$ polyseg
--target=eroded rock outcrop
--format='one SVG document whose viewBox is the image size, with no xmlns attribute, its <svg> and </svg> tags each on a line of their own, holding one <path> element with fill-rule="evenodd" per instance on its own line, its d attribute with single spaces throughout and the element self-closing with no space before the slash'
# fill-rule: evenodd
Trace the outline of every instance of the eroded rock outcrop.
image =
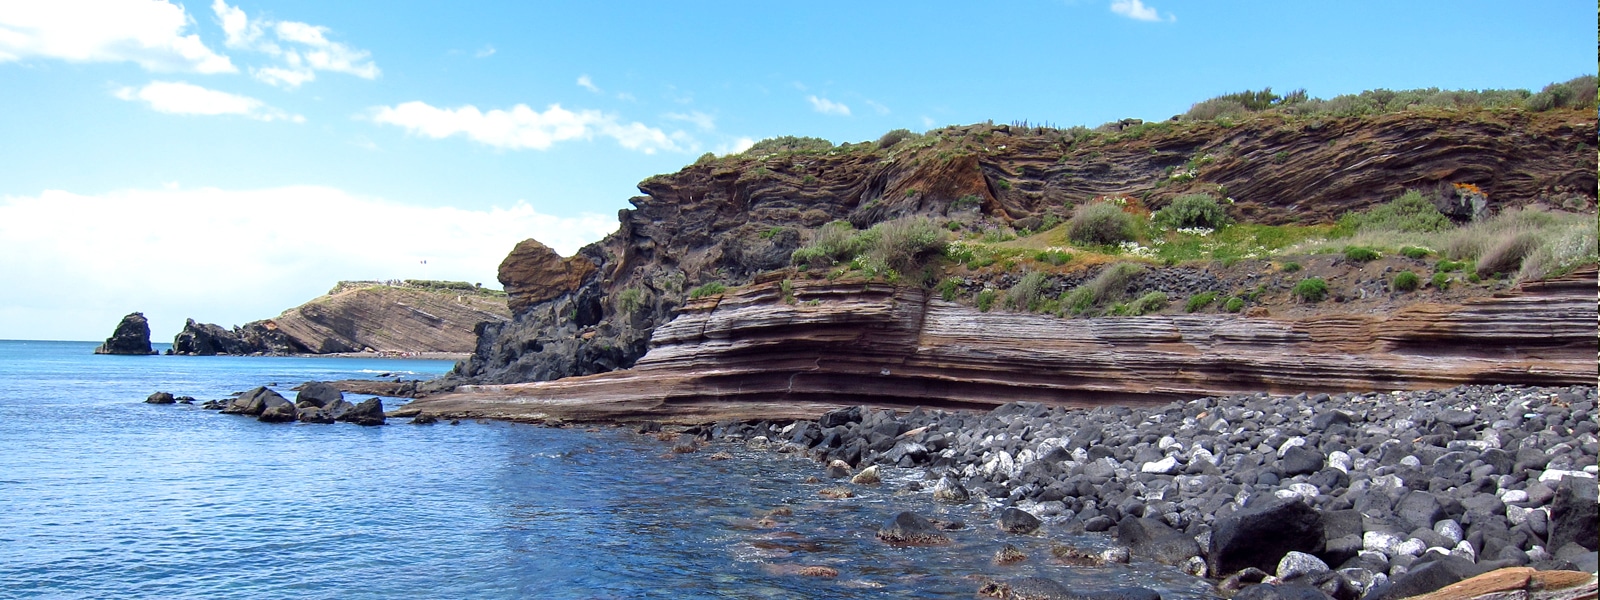
<svg viewBox="0 0 1600 600">
<path fill-rule="evenodd" d="M 1062 405 L 1165 402 L 1176 399 L 1267 391 L 1277 393 L 1428 389 L 1480 382 L 1556 385 L 1593 384 L 1597 347 L 1594 269 L 1559 279 L 1525 285 L 1510 293 L 1451 304 L 1414 303 L 1385 314 L 1321 312 L 1298 318 L 1256 318 L 1214 314 L 1069 319 L 1026 313 L 989 313 L 932 298 L 922 289 L 869 282 L 790 281 L 764 281 L 733 292 L 689 302 L 679 317 L 655 330 L 650 351 L 630 370 L 544 382 L 465 386 L 455 393 L 414 401 L 405 411 L 518 419 L 646 418 L 687 422 L 745 418 L 811 418 L 843 405 L 866 404 L 984 409 L 1017 400 Z"/>
<path fill-rule="evenodd" d="M 94 354 L 129 355 L 148 355 L 157 353 L 152 349 L 150 338 L 150 331 L 147 319 L 141 312 L 135 312 L 124 317 L 119 323 L 114 331 L 113 335 L 102 344 L 94 349 Z"/>
</svg>

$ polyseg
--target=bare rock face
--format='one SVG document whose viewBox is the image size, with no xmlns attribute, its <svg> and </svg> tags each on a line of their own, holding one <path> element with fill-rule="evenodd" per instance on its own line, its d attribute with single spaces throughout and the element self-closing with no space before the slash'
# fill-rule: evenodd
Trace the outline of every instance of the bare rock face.
<svg viewBox="0 0 1600 600">
<path fill-rule="evenodd" d="M 151 347 L 149 326 L 146 317 L 140 312 L 135 312 L 124 317 L 119 323 L 112 336 L 101 345 L 94 349 L 94 354 L 131 355 L 148 355 L 157 353 Z"/>
<path fill-rule="evenodd" d="M 584 280 L 596 270 L 594 263 L 580 254 L 564 259 L 556 252 L 535 239 L 530 238 L 518 243 L 499 266 L 497 277 L 510 297 L 508 304 L 513 313 L 533 305 L 575 291 Z"/>
</svg>

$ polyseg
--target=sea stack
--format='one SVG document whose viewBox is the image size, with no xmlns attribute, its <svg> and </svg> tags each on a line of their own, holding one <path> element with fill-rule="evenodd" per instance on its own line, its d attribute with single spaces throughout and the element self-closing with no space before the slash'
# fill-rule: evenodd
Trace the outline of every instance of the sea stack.
<svg viewBox="0 0 1600 600">
<path fill-rule="evenodd" d="M 142 312 L 134 312 L 124 317 L 117 326 L 112 336 L 94 350 L 94 354 L 133 355 L 148 355 L 157 353 L 151 348 L 149 324 Z"/>
</svg>

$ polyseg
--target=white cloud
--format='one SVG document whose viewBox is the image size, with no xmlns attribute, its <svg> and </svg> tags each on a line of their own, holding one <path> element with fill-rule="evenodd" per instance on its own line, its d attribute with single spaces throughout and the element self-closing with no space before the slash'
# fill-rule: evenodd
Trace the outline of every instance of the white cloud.
<svg viewBox="0 0 1600 600">
<path fill-rule="evenodd" d="M 130 190 L 88 196 L 54 189 L 28 197 L 0 197 L 0 268 L 9 282 L 0 288 L 0 339 L 104 339 L 124 314 L 141 309 L 151 320 L 156 341 L 171 339 L 187 317 L 229 325 L 272 316 L 322 294 L 338 280 L 406 278 L 461 280 L 497 287 L 496 266 L 517 242 L 532 236 L 566 255 L 616 229 L 615 217 L 590 214 L 564 218 L 541 213 L 525 203 L 487 210 L 411 206 L 312 185 L 258 190 L 180 189 Z M 286 221 L 283 215 L 315 215 Z"/>
<path fill-rule="evenodd" d="M 600 89 L 595 85 L 590 77 L 586 74 L 579 76 L 576 81 L 577 85 L 593 93 L 602 93 Z"/>
<path fill-rule="evenodd" d="M 745 151 L 752 147 L 757 142 L 753 138 L 747 137 L 738 137 L 729 144 L 718 147 L 717 153 L 722 155 L 737 154 Z"/>
<path fill-rule="evenodd" d="M 486 44 L 485 46 L 474 53 L 474 58 L 486 58 L 494 55 L 497 51 L 492 45 Z"/>
<path fill-rule="evenodd" d="M 807 97 L 814 110 L 820 113 L 825 114 L 844 116 L 850 116 L 851 114 L 849 107 L 841 103 L 837 103 L 830 100 L 813 95 Z"/>
<path fill-rule="evenodd" d="M 926 116 L 922 116 L 921 119 L 922 125 L 923 123 L 924 130 L 931 129 L 935 126 L 935 121 L 930 117 Z"/>
<path fill-rule="evenodd" d="M 590 139 L 596 134 L 613 138 L 623 147 L 651 154 L 659 150 L 676 151 L 692 151 L 695 143 L 687 134 L 677 131 L 670 134 L 637 122 L 621 123 L 615 117 L 596 110 L 569 111 L 554 103 L 542 113 L 520 103 L 509 110 L 494 109 L 486 112 L 470 105 L 457 108 L 438 108 L 417 100 L 393 106 L 373 107 L 370 117 L 374 122 L 399 126 L 414 134 L 439 139 L 459 134 L 479 142 L 504 149 L 547 149 L 556 142 L 577 139 Z"/>
<path fill-rule="evenodd" d="M 1142 0 L 1112 0 L 1110 10 L 1114 13 L 1137 20 L 1148 21 L 1161 21 L 1162 18 L 1154 7 L 1144 5 Z M 1170 21 L 1176 21 L 1175 15 L 1168 13 L 1166 19 Z"/>
<path fill-rule="evenodd" d="M 212 8 L 225 33 L 227 47 L 259 52 L 277 59 L 279 65 L 251 68 L 252 75 L 262 82 L 291 89 L 314 80 L 318 71 L 343 73 L 370 80 L 379 76 L 381 71 L 370 58 L 370 53 L 328 39 L 329 28 L 299 22 L 252 19 L 240 8 L 228 5 L 224 0 L 214 0 Z"/>
<path fill-rule="evenodd" d="M 879 115 L 886 115 L 891 112 L 888 107 L 880 103 L 870 100 L 864 100 L 865 104 L 874 109 Z"/>
<path fill-rule="evenodd" d="M 158 112 L 185 115 L 239 115 L 263 121 L 287 120 L 297 122 L 304 122 L 304 117 L 290 114 L 266 105 L 258 99 L 223 92 L 183 82 L 156 81 L 139 88 L 125 87 L 115 90 L 112 94 L 123 100 L 143 102 Z"/>
<path fill-rule="evenodd" d="M 714 116 L 698 111 L 691 111 L 687 113 L 668 113 L 663 116 L 666 118 L 672 120 L 688 122 L 705 131 L 712 131 L 716 128 Z"/>
<path fill-rule="evenodd" d="M 192 22 L 182 7 L 162 0 L 130 0 L 119 2 L 105 2 L 90 0 L 63 0 L 33 1 L 0 1 L 0 62 L 17 61 L 36 57 L 81 62 L 133 62 L 150 71 L 185 71 L 210 74 L 238 72 L 229 58 L 207 48 L 196 34 L 185 34 Z"/>
</svg>

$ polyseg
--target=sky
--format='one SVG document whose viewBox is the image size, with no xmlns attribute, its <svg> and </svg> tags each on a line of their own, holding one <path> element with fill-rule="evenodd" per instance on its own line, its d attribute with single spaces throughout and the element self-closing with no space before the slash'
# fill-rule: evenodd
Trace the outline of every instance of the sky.
<svg viewBox="0 0 1600 600">
<path fill-rule="evenodd" d="M 274 315 L 328 291 L 338 280 L 412 278 L 462 280 L 497 287 L 495 267 L 516 242 L 532 236 L 566 255 L 616 229 L 616 216 L 646 176 L 677 171 L 705 152 L 736 153 L 762 138 L 791 134 L 858 143 L 899 127 L 917 130 L 992 120 L 1092 126 L 1119 118 L 1166 119 L 1211 96 L 1248 89 L 1304 90 L 1323 98 L 1375 88 L 1529 88 L 1595 72 L 1596 29 L 1586 1 L 1249 2 L 1220 0 L 1003 0 L 995 2 L 462 2 L 261 0 L 0 0 L 0 275 L 0 339 L 103 340 L 129 311 L 145 312 L 157 342 L 171 339 L 189 318 L 230 326 Z"/>
</svg>

